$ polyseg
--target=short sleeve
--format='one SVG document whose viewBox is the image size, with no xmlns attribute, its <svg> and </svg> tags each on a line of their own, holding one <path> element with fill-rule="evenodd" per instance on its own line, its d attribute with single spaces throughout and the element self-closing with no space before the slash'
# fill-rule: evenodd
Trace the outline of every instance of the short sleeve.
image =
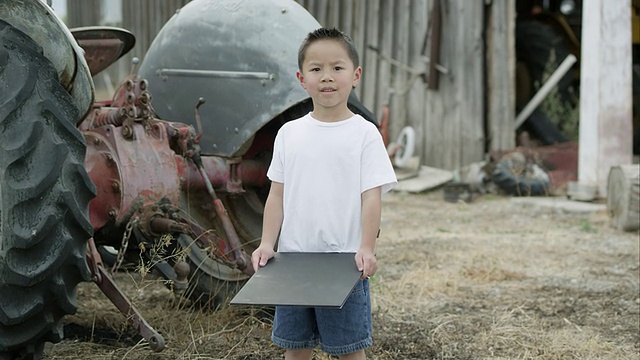
<svg viewBox="0 0 640 360">
<path fill-rule="evenodd" d="M 389 191 L 397 184 L 397 179 L 390 159 L 380 133 L 374 125 L 370 123 L 366 130 L 366 135 L 361 155 L 362 159 L 361 164 L 361 192 L 380 186 L 383 194 Z"/>
<path fill-rule="evenodd" d="M 279 131 L 275 138 L 274 145 L 273 154 L 271 162 L 267 172 L 267 176 L 270 180 L 275 182 L 284 183 L 284 159 L 283 138 L 282 131 Z"/>
</svg>

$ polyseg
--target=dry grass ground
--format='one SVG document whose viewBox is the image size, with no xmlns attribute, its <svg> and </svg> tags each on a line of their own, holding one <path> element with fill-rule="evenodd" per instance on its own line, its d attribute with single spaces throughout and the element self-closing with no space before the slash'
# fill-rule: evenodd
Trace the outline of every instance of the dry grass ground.
<svg viewBox="0 0 640 360">
<path fill-rule="evenodd" d="M 366 351 L 370 359 L 640 359 L 640 240 L 638 232 L 623 233 L 609 227 L 607 212 L 571 213 L 545 208 L 524 208 L 505 197 L 485 196 L 468 204 L 443 202 L 440 191 L 424 195 L 390 194 L 384 196 L 382 233 L 378 243 L 379 272 L 372 278 L 375 346 Z M 126 290 L 151 324 L 162 333 L 168 345 L 162 353 L 153 353 L 125 323 L 123 318 L 93 284 L 81 284 L 78 296 L 80 307 L 76 315 L 65 318 L 67 340 L 47 348 L 47 359 L 279 359 L 282 353 L 270 343 L 271 312 L 258 309 L 233 307 L 211 313 L 179 307 L 158 280 L 120 272 L 117 276 L 118 284 Z M 318 352 L 315 359 L 330 359 Z"/>
</svg>

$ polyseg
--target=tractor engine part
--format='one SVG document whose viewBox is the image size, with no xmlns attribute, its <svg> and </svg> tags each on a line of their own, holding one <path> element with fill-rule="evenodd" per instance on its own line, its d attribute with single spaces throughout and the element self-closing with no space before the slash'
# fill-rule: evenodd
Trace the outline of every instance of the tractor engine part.
<svg viewBox="0 0 640 360">
<path fill-rule="evenodd" d="M 100 191 L 90 205 L 91 220 L 99 243 L 110 244 L 110 238 L 105 240 L 101 234 L 114 232 L 109 228 L 136 227 L 139 246 L 146 249 L 164 234 L 184 233 L 192 236 L 207 247 L 213 242 L 211 255 L 229 266 L 251 274 L 250 259 L 242 249 L 243 244 L 223 204 L 214 191 L 214 185 L 227 194 L 243 193 L 243 184 L 262 187 L 266 184 L 266 163 L 247 160 L 246 164 L 251 173 L 242 173 L 243 164 L 238 160 L 201 156 L 194 128 L 184 124 L 155 119 L 150 102 L 151 96 L 147 90 L 147 81 L 136 76 L 125 80 L 109 106 L 97 106 L 80 126 L 86 139 L 87 146 L 86 165 L 89 175 Z M 210 197 L 214 211 L 210 224 L 215 218 L 220 222 L 223 236 L 214 236 L 178 213 L 182 191 L 205 191 Z M 170 280 L 175 280 L 177 276 L 171 269 L 163 272 Z M 129 234 L 120 245 L 122 251 L 127 251 Z"/>
</svg>

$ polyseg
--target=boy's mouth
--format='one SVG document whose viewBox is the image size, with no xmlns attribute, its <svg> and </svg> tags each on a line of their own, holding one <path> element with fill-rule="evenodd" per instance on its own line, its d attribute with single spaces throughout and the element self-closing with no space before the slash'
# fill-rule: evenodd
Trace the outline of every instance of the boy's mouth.
<svg viewBox="0 0 640 360">
<path fill-rule="evenodd" d="M 326 87 L 325 88 L 321 88 L 320 91 L 321 92 L 325 93 L 329 92 L 333 92 L 337 90 L 332 88 Z"/>
</svg>

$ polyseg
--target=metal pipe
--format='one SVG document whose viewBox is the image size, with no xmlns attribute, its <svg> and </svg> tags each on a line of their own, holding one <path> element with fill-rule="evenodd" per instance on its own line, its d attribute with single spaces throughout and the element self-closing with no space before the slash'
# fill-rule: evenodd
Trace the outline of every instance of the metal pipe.
<svg viewBox="0 0 640 360">
<path fill-rule="evenodd" d="M 176 233 L 174 232 L 188 233 L 189 229 L 188 226 L 183 223 L 170 219 L 158 216 L 155 216 L 150 220 L 149 225 L 150 230 L 155 234 L 159 236 L 164 233 Z"/>
<path fill-rule="evenodd" d="M 223 78 L 244 78 L 255 79 L 272 80 L 276 77 L 274 75 L 266 72 L 250 72 L 228 71 L 204 70 L 178 69 L 159 69 L 156 73 L 163 78 L 171 75 L 176 76 L 214 77 Z"/>
<path fill-rule="evenodd" d="M 225 159 L 220 157 L 206 156 L 202 156 L 201 160 L 203 164 L 204 170 L 211 186 L 215 188 L 225 188 L 231 177 L 230 168 Z M 260 187 L 265 186 L 269 183 L 266 175 L 268 164 L 257 160 L 243 160 L 241 170 L 241 183 L 246 186 L 251 186 Z M 175 160 L 178 165 L 179 176 L 182 180 L 182 188 L 204 188 L 208 186 L 204 180 L 204 175 L 198 167 L 193 162 L 185 160 L 182 156 L 175 156 Z"/>
<path fill-rule="evenodd" d="M 561 64 L 526 105 L 516 117 L 515 129 L 519 128 L 522 124 L 540 104 L 553 88 L 567 72 L 577 60 L 573 54 L 569 54 Z"/>
<path fill-rule="evenodd" d="M 234 256 L 237 267 L 242 270 L 249 266 L 251 262 L 250 257 L 246 255 L 242 249 L 242 243 L 223 203 L 217 196 L 203 165 L 202 159 L 198 153 L 197 156 L 192 157 L 193 162 L 197 167 L 206 186 L 206 188 L 213 201 L 214 209 L 217 216 L 221 223 Z"/>
</svg>

